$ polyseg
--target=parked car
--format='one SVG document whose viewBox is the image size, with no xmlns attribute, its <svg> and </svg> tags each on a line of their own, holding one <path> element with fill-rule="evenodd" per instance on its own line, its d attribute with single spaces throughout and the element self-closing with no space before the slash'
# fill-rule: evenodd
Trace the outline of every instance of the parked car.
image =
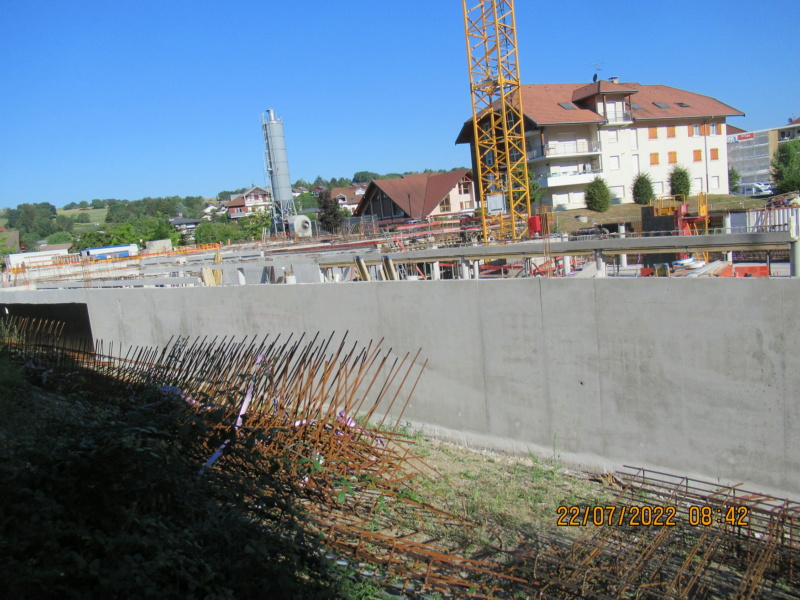
<svg viewBox="0 0 800 600">
<path fill-rule="evenodd" d="M 758 183 L 750 183 L 740 184 L 738 194 L 741 195 L 751 197 L 768 196 L 774 194 L 773 188 L 770 183 L 756 182 Z"/>
</svg>

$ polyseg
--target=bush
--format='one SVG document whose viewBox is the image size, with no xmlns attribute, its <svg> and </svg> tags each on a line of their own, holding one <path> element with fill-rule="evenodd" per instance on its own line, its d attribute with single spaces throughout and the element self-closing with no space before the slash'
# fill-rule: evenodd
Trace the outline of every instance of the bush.
<svg viewBox="0 0 800 600">
<path fill-rule="evenodd" d="M 691 176 L 688 169 L 677 164 L 671 171 L 669 175 L 670 193 L 672 196 L 683 195 L 687 201 L 691 192 Z"/>
<path fill-rule="evenodd" d="M 741 175 L 734 167 L 730 167 L 728 172 L 729 182 L 729 194 L 735 194 L 739 192 L 739 190 L 741 179 Z"/>
<path fill-rule="evenodd" d="M 634 202 L 640 205 L 649 205 L 654 196 L 654 191 L 651 178 L 648 173 L 641 172 L 634 178 L 632 186 Z"/>
<path fill-rule="evenodd" d="M 585 193 L 585 199 L 587 208 L 597 212 L 605 212 L 610 208 L 611 202 L 611 193 L 604 179 L 598 176 L 587 186 Z"/>
</svg>

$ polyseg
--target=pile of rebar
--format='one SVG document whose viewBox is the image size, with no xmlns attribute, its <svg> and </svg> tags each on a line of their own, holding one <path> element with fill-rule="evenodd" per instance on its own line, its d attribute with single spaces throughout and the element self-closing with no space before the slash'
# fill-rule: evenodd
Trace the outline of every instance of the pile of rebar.
<svg viewBox="0 0 800 600">
<path fill-rule="evenodd" d="M 274 474 L 304 508 L 307 526 L 322 534 L 330 559 L 350 566 L 409 598 L 435 590 L 447 598 L 800 598 L 800 504 L 669 474 L 628 468 L 609 479 L 621 492 L 607 507 L 578 503 L 559 512 L 563 526 L 582 528 L 572 543 L 567 536 L 519 532 L 542 543 L 520 542 L 519 547 L 502 549 L 473 543 L 471 523 L 419 500 L 417 492 L 424 477 L 436 476 L 413 451 L 414 442 L 403 430 L 403 413 L 426 364 L 417 355 L 394 358 L 376 342 L 362 346 L 333 338 L 194 339 L 175 338 L 164 348 L 131 348 L 123 353 L 99 342 L 64 348 L 57 343 L 63 324 L 5 317 L 0 323 L 0 349 L 25 357 L 30 368 L 48 376 L 49 385 L 67 384 L 71 377 L 91 378 L 93 389 L 113 392 L 149 389 L 183 403 L 200 418 L 221 411 L 218 446 L 203 450 L 201 476 L 224 464 L 236 466 L 236 444 L 249 444 L 270 458 L 280 457 L 281 470 Z"/>
</svg>

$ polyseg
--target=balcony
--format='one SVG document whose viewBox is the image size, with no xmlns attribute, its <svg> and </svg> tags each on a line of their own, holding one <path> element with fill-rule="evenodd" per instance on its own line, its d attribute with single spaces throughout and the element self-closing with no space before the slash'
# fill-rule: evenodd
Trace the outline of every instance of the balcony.
<svg viewBox="0 0 800 600">
<path fill-rule="evenodd" d="M 534 161 L 545 158 L 578 156 L 596 154 L 601 154 L 601 146 L 600 142 L 584 140 L 578 140 L 577 142 L 557 143 L 550 143 L 545 147 L 537 146 L 527 151 L 527 157 L 528 161 Z"/>
<path fill-rule="evenodd" d="M 567 172 L 556 172 L 537 176 L 536 180 L 542 188 L 548 188 L 575 185 L 584 185 L 589 183 L 598 175 L 603 174 L 601 169 L 593 170 L 578 170 Z"/>
<path fill-rule="evenodd" d="M 607 126 L 621 126 L 626 125 L 632 123 L 632 113 L 629 111 L 623 111 L 621 112 L 610 113 L 606 115 L 607 122 L 604 124 Z"/>
</svg>

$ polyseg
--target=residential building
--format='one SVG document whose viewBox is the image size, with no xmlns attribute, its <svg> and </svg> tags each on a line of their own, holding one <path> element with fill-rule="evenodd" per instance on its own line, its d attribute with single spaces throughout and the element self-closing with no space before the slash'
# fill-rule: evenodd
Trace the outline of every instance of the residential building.
<svg viewBox="0 0 800 600">
<path fill-rule="evenodd" d="M 230 218 L 235 219 L 247 216 L 254 212 L 267 210 L 271 210 L 272 205 L 271 192 L 265 188 L 258 186 L 253 186 L 242 194 L 231 197 L 230 201 L 227 205 Z"/>
<path fill-rule="evenodd" d="M 201 219 L 200 219 L 178 217 L 176 218 L 169 219 L 169 223 L 178 231 L 185 240 L 190 241 L 194 241 L 194 233 L 197 226 L 201 223 Z"/>
<path fill-rule="evenodd" d="M 585 207 L 585 187 L 596 177 L 601 176 L 610 188 L 614 203 L 633 202 L 632 183 L 638 172 L 650 173 L 656 195 L 669 194 L 669 174 L 676 164 L 688 168 L 692 178 L 692 192 L 728 193 L 726 118 L 745 114 L 711 97 L 668 86 L 618 82 L 617 78 L 588 84 L 549 84 L 521 86 L 522 110 L 525 121 L 527 155 L 530 177 L 536 180 L 543 191 L 542 204 L 561 210 Z M 463 126 L 455 143 L 470 143 L 475 168 L 472 119 Z"/>
<path fill-rule="evenodd" d="M 331 192 L 331 198 L 337 200 L 341 208 L 345 208 L 352 214 L 353 214 L 365 192 L 367 186 L 363 184 L 342 188 L 334 188 Z"/>
<path fill-rule="evenodd" d="M 769 129 L 750 131 L 736 129 L 728 132 L 727 139 L 727 145 L 729 165 L 741 175 L 741 184 L 764 183 L 770 183 L 772 179 L 771 164 L 778 146 L 782 142 L 800 138 L 800 118 L 789 121 L 786 125 Z"/>
<path fill-rule="evenodd" d="M 444 173 L 412 174 L 396 179 L 373 180 L 368 186 L 355 211 L 356 216 L 374 215 L 378 220 L 408 219 L 421 220 L 433 217 L 454 216 L 462 212 L 475 210 L 475 196 L 471 170 L 461 169 Z"/>
</svg>

